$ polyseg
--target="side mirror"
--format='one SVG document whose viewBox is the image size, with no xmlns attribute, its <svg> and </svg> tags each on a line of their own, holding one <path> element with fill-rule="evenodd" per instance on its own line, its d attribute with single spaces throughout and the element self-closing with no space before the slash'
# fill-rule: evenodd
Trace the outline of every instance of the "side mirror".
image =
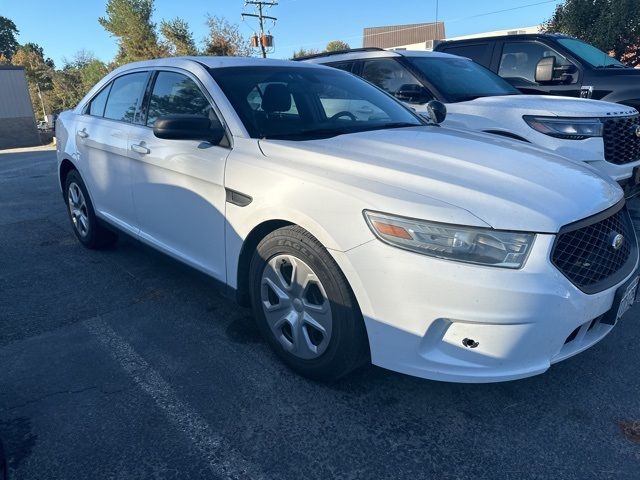
<svg viewBox="0 0 640 480">
<path fill-rule="evenodd" d="M 556 59 L 554 55 L 549 57 L 545 57 L 538 61 L 535 72 L 535 81 L 539 83 L 550 82 L 554 80 L 554 71 L 556 64 Z"/>
<path fill-rule="evenodd" d="M 153 128 L 154 135 L 159 138 L 174 140 L 195 140 L 206 141 L 215 145 L 219 144 L 224 137 L 225 131 L 221 125 L 212 125 L 210 120 L 207 116 L 196 115 L 172 114 L 159 117 L 155 122 Z"/>
<path fill-rule="evenodd" d="M 396 98 L 407 103 L 420 104 L 426 103 L 431 97 L 429 93 L 426 88 L 420 85 L 412 84 L 404 84 L 399 88 L 395 94 Z"/>
<path fill-rule="evenodd" d="M 430 118 L 433 123 L 438 124 L 442 123 L 445 119 L 447 114 L 447 110 L 445 105 L 441 102 L 436 100 L 431 100 L 426 104 L 428 114 Z"/>
</svg>

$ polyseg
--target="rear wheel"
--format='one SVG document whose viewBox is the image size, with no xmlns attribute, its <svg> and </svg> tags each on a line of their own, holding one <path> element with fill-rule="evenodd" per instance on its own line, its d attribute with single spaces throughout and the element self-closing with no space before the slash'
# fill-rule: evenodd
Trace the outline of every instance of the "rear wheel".
<svg viewBox="0 0 640 480">
<path fill-rule="evenodd" d="M 253 257 L 250 270 L 252 304 L 259 328 L 271 346 L 284 362 L 302 375 L 319 380 L 335 380 L 347 374 L 368 360 L 368 343 L 362 317 L 352 292 L 336 263 L 319 241 L 300 227 L 290 226 L 274 231 L 260 242 Z"/>
<path fill-rule="evenodd" d="M 74 169 L 67 174 L 65 182 L 65 197 L 67 204 L 69 217 L 75 234 L 78 239 L 85 247 L 93 249 L 103 248 L 112 244 L 117 240 L 117 235 L 99 224 L 85 185 L 78 171 Z"/>
</svg>

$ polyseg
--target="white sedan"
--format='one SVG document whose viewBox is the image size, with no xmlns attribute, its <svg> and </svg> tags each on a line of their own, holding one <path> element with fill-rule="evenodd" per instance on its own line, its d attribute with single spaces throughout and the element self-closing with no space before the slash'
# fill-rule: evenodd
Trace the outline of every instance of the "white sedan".
<svg viewBox="0 0 640 480">
<path fill-rule="evenodd" d="M 544 372 L 553 363 L 576 354 L 604 338 L 635 299 L 638 257 L 637 243 L 620 187 L 591 170 L 537 148 L 503 138 L 428 125 L 408 108 L 370 84 L 341 71 L 317 65 L 247 58 L 194 57 L 152 60 L 119 67 L 96 85 L 73 111 L 61 113 L 57 123 L 59 180 L 75 234 L 85 247 L 96 248 L 113 243 L 120 230 L 213 277 L 242 304 L 251 305 L 262 333 L 279 356 L 293 369 L 315 379 L 336 379 L 370 360 L 383 367 L 426 378 L 465 382 L 488 382 L 520 378 Z"/>
</svg>

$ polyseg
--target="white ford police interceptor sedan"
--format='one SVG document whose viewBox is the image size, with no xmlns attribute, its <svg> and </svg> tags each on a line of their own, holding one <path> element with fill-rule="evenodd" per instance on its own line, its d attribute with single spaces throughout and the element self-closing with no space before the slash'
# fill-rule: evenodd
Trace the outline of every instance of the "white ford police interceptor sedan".
<svg viewBox="0 0 640 480">
<path fill-rule="evenodd" d="M 486 132 L 515 139 L 549 149 L 560 155 L 578 162 L 586 162 L 620 183 L 629 197 L 637 194 L 640 185 L 640 117 L 636 108 L 604 101 L 556 96 L 524 95 L 499 76 L 469 59 L 444 53 L 406 50 L 390 51 L 368 48 L 342 52 L 332 52 L 310 56 L 304 61 L 332 66 L 358 75 L 375 84 L 421 113 L 428 112 L 430 100 L 442 101 L 446 106 L 447 114 L 443 126 Z M 521 75 L 528 75 L 534 70 L 537 77 L 546 66 L 533 66 Z M 518 79 L 534 83 L 536 79 Z M 562 93 L 563 86 L 559 83 L 557 90 Z M 567 83 L 573 77 L 567 73 Z M 555 75 L 560 73 L 553 71 L 547 73 Z"/>
<path fill-rule="evenodd" d="M 429 124 L 383 91 L 352 75 L 327 67 L 283 61 L 242 58 L 191 57 L 153 60 L 122 66 L 100 81 L 73 111 L 62 112 L 57 123 L 59 181 L 75 233 L 82 244 L 92 249 L 112 243 L 120 230 L 213 277 L 254 310 L 259 327 L 275 351 L 293 369 L 315 379 L 337 379 L 369 360 L 383 367 L 431 379 L 470 382 L 511 380 L 544 372 L 553 363 L 576 354 L 604 338 L 636 298 L 638 246 L 619 186 L 590 169 L 524 143 L 485 134 L 456 131 Z"/>
</svg>

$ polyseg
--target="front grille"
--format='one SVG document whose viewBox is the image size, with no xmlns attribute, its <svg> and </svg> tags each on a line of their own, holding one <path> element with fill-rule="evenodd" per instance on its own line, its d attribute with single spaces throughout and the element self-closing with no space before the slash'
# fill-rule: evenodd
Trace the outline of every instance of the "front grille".
<svg viewBox="0 0 640 480">
<path fill-rule="evenodd" d="M 552 253 L 552 262 L 571 282 L 583 291 L 590 294 L 606 289 L 622 280 L 634 269 L 637 257 L 637 246 L 632 223 L 626 208 L 619 205 L 591 218 L 564 227 L 557 236 Z M 623 239 L 618 249 L 613 248 L 614 239 L 618 234 L 622 235 Z"/>
<path fill-rule="evenodd" d="M 636 128 L 640 126 L 640 120 L 638 115 L 614 118 L 607 118 L 601 119 L 604 125 L 603 130 L 603 135 L 605 154 L 605 160 L 611 163 L 618 164 L 626 164 L 640 159 L 640 138 L 636 133 Z"/>
</svg>

